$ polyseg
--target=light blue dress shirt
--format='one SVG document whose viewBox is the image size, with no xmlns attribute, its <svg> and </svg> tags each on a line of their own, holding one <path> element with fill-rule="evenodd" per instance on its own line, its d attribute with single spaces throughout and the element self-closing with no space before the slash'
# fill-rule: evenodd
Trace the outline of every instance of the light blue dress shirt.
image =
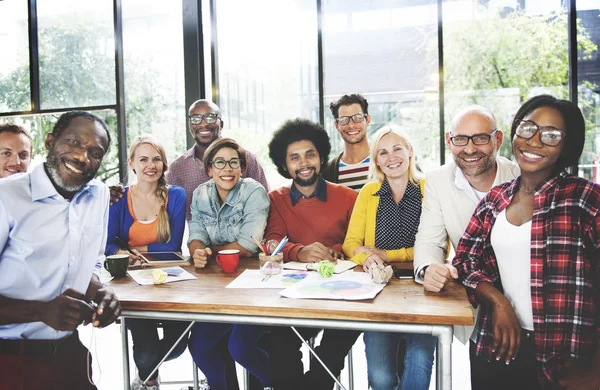
<svg viewBox="0 0 600 390">
<path fill-rule="evenodd" d="M 258 249 L 251 239 L 252 236 L 260 241 L 263 237 L 268 215 L 270 203 L 266 190 L 261 184 L 250 178 L 244 178 L 239 181 L 229 194 L 221 206 L 215 183 L 212 179 L 202 184 L 194 191 L 191 206 L 192 217 L 189 223 L 189 235 L 188 244 L 194 240 L 199 240 L 208 247 L 215 245 L 223 245 L 235 242 L 253 254 Z"/>
<path fill-rule="evenodd" d="M 109 191 L 104 184 L 94 179 L 78 192 L 70 202 L 57 192 L 44 170 L 44 165 L 40 164 L 29 173 L 15 175 L 0 181 L 0 295 L 16 299 L 50 301 L 70 288 L 85 294 L 94 273 L 99 273 L 104 257 L 108 221 Z M 58 331 L 41 322 L 0 325 L 0 339 L 58 339 L 68 336 L 72 332 Z"/>
</svg>

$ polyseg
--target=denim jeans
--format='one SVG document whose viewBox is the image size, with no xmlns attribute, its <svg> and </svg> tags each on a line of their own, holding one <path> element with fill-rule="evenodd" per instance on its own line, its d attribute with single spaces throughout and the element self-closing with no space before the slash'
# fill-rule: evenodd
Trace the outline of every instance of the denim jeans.
<svg viewBox="0 0 600 390">
<path fill-rule="evenodd" d="M 162 321 L 163 333 L 163 338 L 159 339 L 157 328 L 159 322 L 155 320 L 130 318 L 126 322 L 129 329 L 130 329 L 133 341 L 133 349 L 134 359 L 139 372 L 139 377 L 144 381 L 189 325 L 189 322 L 169 321 Z M 187 345 L 187 334 L 172 352 L 166 360 L 171 360 L 176 358 L 182 354 L 185 350 Z M 156 372 L 151 379 L 155 379 L 158 374 L 158 369 Z"/>
<path fill-rule="evenodd" d="M 364 332 L 364 338 L 366 353 L 369 384 L 373 390 L 394 390 L 398 389 L 411 390 L 429 389 L 435 349 L 437 342 L 437 337 L 421 334 L 410 334 L 379 332 Z M 406 343 L 406 351 L 404 359 L 404 374 L 397 369 L 402 364 L 398 361 L 401 350 L 400 345 L 403 337 Z"/>
</svg>

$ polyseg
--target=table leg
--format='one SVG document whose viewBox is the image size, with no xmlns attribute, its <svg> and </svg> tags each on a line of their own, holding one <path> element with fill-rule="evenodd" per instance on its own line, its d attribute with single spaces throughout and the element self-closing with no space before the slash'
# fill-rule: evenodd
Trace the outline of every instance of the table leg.
<svg viewBox="0 0 600 390">
<path fill-rule="evenodd" d="M 439 390 L 452 390 L 452 350 L 453 326 L 440 326 L 436 327 L 438 340 L 436 359 L 436 388 Z"/>
<path fill-rule="evenodd" d="M 143 384 L 147 384 L 146 383 L 159 368 L 162 364 L 168 357 L 170 354 L 176 347 L 183 338 L 188 334 L 191 329 L 191 328 L 195 323 L 195 321 L 192 321 L 186 329 L 177 340 L 157 365 L 154 369 L 149 375 L 143 382 Z"/>
<path fill-rule="evenodd" d="M 122 357 L 123 361 L 123 372 L 124 390 L 130 390 L 130 374 L 129 359 L 128 340 L 128 336 L 125 317 L 121 317 L 121 334 L 123 353 Z"/>
<path fill-rule="evenodd" d="M 309 349 L 310 353 L 314 356 L 327 372 L 334 380 L 337 384 L 342 390 L 346 390 L 346 389 L 340 382 L 331 372 L 328 368 L 316 353 L 306 340 L 303 339 L 303 338 L 294 326 L 290 326 L 290 327 L 305 346 Z"/>
</svg>

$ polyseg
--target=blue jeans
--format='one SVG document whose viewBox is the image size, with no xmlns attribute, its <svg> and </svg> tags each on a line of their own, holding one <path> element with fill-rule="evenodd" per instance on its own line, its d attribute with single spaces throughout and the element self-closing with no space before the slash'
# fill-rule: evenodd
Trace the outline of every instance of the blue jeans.
<svg viewBox="0 0 600 390">
<path fill-rule="evenodd" d="M 430 382 L 435 349 L 437 342 L 437 337 L 423 334 L 410 334 L 379 332 L 364 332 L 364 338 L 367 362 L 369 384 L 373 390 L 415 390 L 428 390 Z M 404 361 L 404 374 L 397 369 L 402 363 L 398 361 L 400 341 L 404 337 L 406 344 L 406 351 Z"/>
<path fill-rule="evenodd" d="M 228 337 L 228 349 L 233 359 L 243 366 L 260 380 L 262 387 L 272 387 L 272 369 L 269 355 L 256 344 L 264 332 L 263 326 L 215 323 L 196 323 L 193 327 L 189 341 L 189 349 L 194 361 L 207 378 L 211 389 L 216 390 L 225 390 L 232 389 L 235 385 L 227 378 L 226 367 L 226 358 L 218 348 L 219 341 Z"/>
<path fill-rule="evenodd" d="M 163 333 L 163 338 L 159 339 L 157 328 L 159 321 L 153 320 L 132 318 L 125 321 L 131 332 L 133 343 L 133 350 L 134 360 L 139 372 L 139 377 L 144 381 L 189 325 L 189 322 L 169 321 L 162 321 Z M 187 334 L 168 357 L 166 361 L 174 359 L 179 356 L 185 351 L 187 344 Z M 158 369 L 156 372 L 151 379 L 155 379 L 158 374 Z"/>
</svg>

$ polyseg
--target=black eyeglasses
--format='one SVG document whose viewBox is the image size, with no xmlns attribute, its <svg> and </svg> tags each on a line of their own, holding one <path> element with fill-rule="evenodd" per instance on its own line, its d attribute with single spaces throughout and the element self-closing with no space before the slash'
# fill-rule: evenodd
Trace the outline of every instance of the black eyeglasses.
<svg viewBox="0 0 600 390">
<path fill-rule="evenodd" d="M 196 125 L 197 125 L 201 124 L 203 119 L 204 119 L 205 123 L 208 124 L 214 124 L 219 118 L 218 114 L 212 113 L 209 113 L 205 114 L 199 114 L 191 116 L 188 117 L 190 123 Z"/>
<path fill-rule="evenodd" d="M 211 164 L 216 168 L 220 170 L 224 169 L 228 163 L 230 167 L 232 169 L 236 169 L 240 167 L 241 165 L 241 160 L 238 158 L 233 158 L 229 160 L 221 159 L 223 158 L 219 158 L 214 160 L 213 160 L 209 163 Z"/>
<path fill-rule="evenodd" d="M 351 116 L 346 116 L 338 117 L 336 120 L 335 118 L 336 122 L 340 125 L 347 125 L 350 121 L 351 118 L 354 123 L 360 123 L 364 120 L 365 116 L 363 113 L 359 113 Z"/>
<path fill-rule="evenodd" d="M 475 145 L 487 145 L 498 130 L 499 129 L 495 129 L 492 133 L 488 134 L 478 134 L 471 136 L 466 136 L 462 135 L 456 136 L 451 136 L 450 139 L 451 143 L 455 146 L 466 146 L 470 140 Z"/>
<path fill-rule="evenodd" d="M 521 120 L 520 124 L 517 127 L 515 133 L 518 137 L 525 139 L 531 139 L 539 130 L 540 134 L 540 140 L 542 144 L 553 147 L 558 146 L 563 139 L 568 135 L 563 131 L 551 126 L 540 126 L 530 120 Z"/>
</svg>

